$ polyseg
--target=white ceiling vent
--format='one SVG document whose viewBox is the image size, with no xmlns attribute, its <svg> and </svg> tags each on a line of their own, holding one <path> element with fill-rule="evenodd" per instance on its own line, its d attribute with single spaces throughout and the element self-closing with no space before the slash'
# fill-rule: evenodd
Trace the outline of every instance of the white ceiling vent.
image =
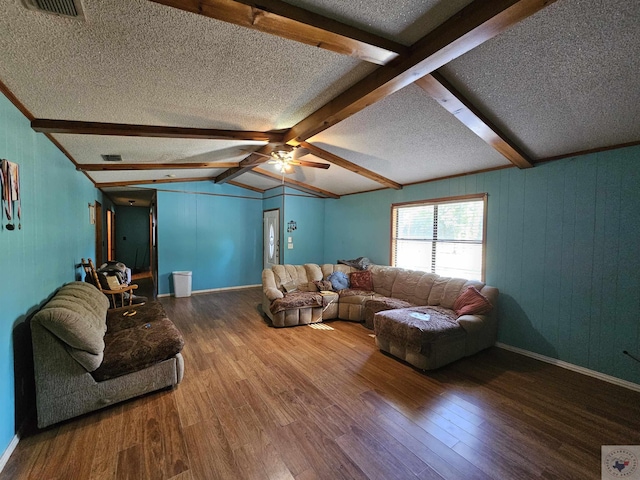
<svg viewBox="0 0 640 480">
<path fill-rule="evenodd" d="M 78 18 L 84 18 L 81 0 L 23 0 L 26 7 L 30 9 L 67 17 Z"/>
<path fill-rule="evenodd" d="M 122 159 L 121 155 L 117 154 L 102 154 L 101 156 L 104 161 L 115 162 L 120 162 L 123 160 Z"/>
</svg>

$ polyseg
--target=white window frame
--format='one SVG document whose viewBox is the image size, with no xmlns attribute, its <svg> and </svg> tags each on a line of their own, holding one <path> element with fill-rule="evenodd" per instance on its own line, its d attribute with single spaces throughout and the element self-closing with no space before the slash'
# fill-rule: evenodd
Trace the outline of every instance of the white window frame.
<svg viewBox="0 0 640 480">
<path fill-rule="evenodd" d="M 483 211 L 482 238 L 481 242 L 471 242 L 482 245 L 481 254 L 481 262 L 480 281 L 485 282 L 486 235 L 487 229 L 487 207 L 488 193 L 441 198 L 400 203 L 391 204 L 391 242 L 390 265 L 396 266 L 397 246 L 398 240 L 402 240 L 397 237 L 397 231 L 398 213 L 400 209 L 409 207 L 424 206 L 434 206 L 437 213 L 437 206 L 445 204 L 455 203 L 476 202 L 483 202 Z M 424 270 L 439 274 L 436 264 L 436 252 L 439 241 L 446 244 L 457 243 L 469 243 L 469 241 L 462 241 L 458 242 L 450 239 L 443 240 L 439 240 L 437 236 L 437 223 L 434 223 L 433 239 L 425 239 L 424 241 L 430 243 L 432 249 L 431 256 L 431 268 L 429 269 L 414 267 L 404 267 L 416 270 Z"/>
</svg>

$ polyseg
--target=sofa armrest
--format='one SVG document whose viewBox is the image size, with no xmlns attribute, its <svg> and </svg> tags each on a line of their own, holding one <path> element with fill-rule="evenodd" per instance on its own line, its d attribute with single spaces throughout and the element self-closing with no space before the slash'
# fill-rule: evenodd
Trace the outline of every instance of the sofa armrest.
<svg viewBox="0 0 640 480">
<path fill-rule="evenodd" d="M 457 320 L 459 324 L 463 327 L 467 334 L 474 334 L 479 332 L 485 328 L 487 328 L 488 322 L 488 317 L 484 315 L 461 315 Z"/>
<path fill-rule="evenodd" d="M 271 302 L 279 298 L 283 298 L 283 292 L 278 289 L 276 283 L 274 274 L 271 269 L 264 269 L 262 273 L 262 279 L 263 293 L 266 298 Z"/>
<path fill-rule="evenodd" d="M 463 328 L 467 335 L 465 350 L 465 355 L 471 355 L 484 349 L 493 346 L 497 339 L 497 319 L 495 315 L 463 315 L 458 318 L 458 322 Z"/>
</svg>

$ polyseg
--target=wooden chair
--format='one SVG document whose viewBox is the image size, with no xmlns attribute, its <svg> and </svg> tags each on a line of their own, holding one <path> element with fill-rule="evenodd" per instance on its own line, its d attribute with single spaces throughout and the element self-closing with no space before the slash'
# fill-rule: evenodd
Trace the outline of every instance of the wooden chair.
<svg viewBox="0 0 640 480">
<path fill-rule="evenodd" d="M 83 257 L 81 264 L 85 272 L 85 275 L 89 277 L 91 283 L 109 298 L 111 304 L 110 308 L 118 308 L 128 306 L 132 306 L 134 302 L 134 297 L 133 291 L 137 289 L 138 285 L 134 284 L 126 285 L 120 284 L 118 279 L 114 276 L 104 275 L 99 275 L 91 259 L 86 260 Z M 143 297 L 138 297 L 139 300 L 134 303 L 141 304 L 147 300 Z"/>
</svg>

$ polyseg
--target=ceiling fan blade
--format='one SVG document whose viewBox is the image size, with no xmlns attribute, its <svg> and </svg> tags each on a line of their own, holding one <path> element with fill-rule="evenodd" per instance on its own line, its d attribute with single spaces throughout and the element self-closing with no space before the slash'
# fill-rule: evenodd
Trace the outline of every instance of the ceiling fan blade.
<svg viewBox="0 0 640 480">
<path fill-rule="evenodd" d="M 300 160 L 295 160 L 291 162 L 291 163 L 295 165 L 298 165 L 306 167 L 312 167 L 317 168 L 328 169 L 330 166 L 330 164 L 323 163 L 310 161 Z"/>
<path fill-rule="evenodd" d="M 293 159 L 296 160 L 300 158 L 309 154 L 310 152 L 307 148 L 301 147 L 297 147 L 293 152 Z"/>
</svg>

